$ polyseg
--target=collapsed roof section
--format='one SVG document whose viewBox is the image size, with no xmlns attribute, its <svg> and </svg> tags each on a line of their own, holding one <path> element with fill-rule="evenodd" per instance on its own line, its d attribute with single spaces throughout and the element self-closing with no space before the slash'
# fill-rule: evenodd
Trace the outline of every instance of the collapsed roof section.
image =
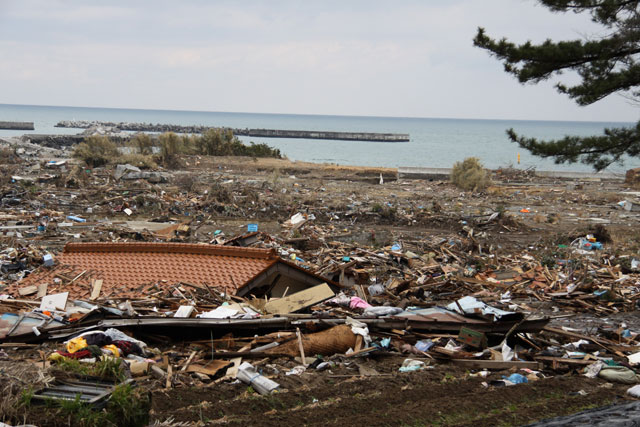
<svg viewBox="0 0 640 427">
<path fill-rule="evenodd" d="M 70 298 L 88 298 L 91 292 L 91 281 L 102 279 L 101 297 L 142 298 L 146 286 L 160 282 L 172 284 L 183 283 L 215 289 L 223 293 L 241 296 L 251 292 L 257 295 L 281 296 L 285 291 L 289 294 L 325 282 L 334 287 L 338 285 L 280 258 L 273 249 L 265 249 L 202 244 L 129 242 L 125 243 L 67 243 L 53 268 L 43 267 L 21 281 L 13 293 L 25 294 L 24 290 L 30 286 L 45 284 L 49 285 L 48 294 L 54 288 L 60 291 L 70 291 Z"/>
</svg>

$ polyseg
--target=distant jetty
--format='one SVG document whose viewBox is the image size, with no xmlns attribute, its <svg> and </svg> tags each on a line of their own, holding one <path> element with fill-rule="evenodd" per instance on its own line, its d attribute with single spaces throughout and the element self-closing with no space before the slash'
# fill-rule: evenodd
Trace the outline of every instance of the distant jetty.
<svg viewBox="0 0 640 427">
<path fill-rule="evenodd" d="M 34 123 L 32 122 L 24 122 L 4 121 L 0 121 L 0 129 L 13 130 L 34 130 Z"/>
<path fill-rule="evenodd" d="M 257 129 L 243 129 L 223 128 L 232 130 L 234 135 L 270 138 L 288 138 L 355 141 L 388 142 L 406 142 L 410 140 L 409 134 L 358 132 L 315 131 L 295 130 Z M 57 123 L 55 127 L 85 129 L 97 127 L 108 128 L 115 130 L 141 132 L 172 132 L 177 133 L 200 134 L 215 127 L 201 126 L 188 126 L 165 124 L 140 123 L 91 121 L 62 121 Z"/>
</svg>

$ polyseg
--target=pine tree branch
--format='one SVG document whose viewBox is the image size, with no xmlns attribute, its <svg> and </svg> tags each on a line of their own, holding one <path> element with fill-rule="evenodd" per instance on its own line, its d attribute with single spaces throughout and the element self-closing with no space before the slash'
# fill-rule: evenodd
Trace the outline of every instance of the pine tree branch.
<svg viewBox="0 0 640 427">
<path fill-rule="evenodd" d="M 597 170 L 602 170 L 615 162 L 620 162 L 624 156 L 634 157 L 640 155 L 640 121 L 635 127 L 627 128 L 621 128 L 605 129 L 604 135 L 583 137 L 573 136 L 567 136 L 562 139 L 543 141 L 537 139 L 520 136 L 512 129 L 507 130 L 507 136 L 521 147 L 529 151 L 534 155 L 545 158 L 552 157 L 557 164 L 580 162 L 591 165 Z"/>
</svg>

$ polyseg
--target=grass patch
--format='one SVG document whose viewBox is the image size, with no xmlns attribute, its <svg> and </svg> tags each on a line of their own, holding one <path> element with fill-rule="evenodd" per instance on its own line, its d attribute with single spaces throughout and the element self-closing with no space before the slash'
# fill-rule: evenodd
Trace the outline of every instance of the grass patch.
<svg viewBox="0 0 640 427">
<path fill-rule="evenodd" d="M 33 386 L 29 386 L 21 391 L 19 399 L 19 406 L 22 407 L 29 407 L 34 394 Z"/>
<path fill-rule="evenodd" d="M 58 370 L 70 373 L 79 376 L 84 376 L 97 377 L 103 379 L 112 380 L 116 382 L 122 382 L 126 377 L 125 371 L 121 359 L 107 357 L 103 357 L 95 363 L 84 363 L 74 359 L 64 358 L 57 360 L 53 366 Z"/>
</svg>

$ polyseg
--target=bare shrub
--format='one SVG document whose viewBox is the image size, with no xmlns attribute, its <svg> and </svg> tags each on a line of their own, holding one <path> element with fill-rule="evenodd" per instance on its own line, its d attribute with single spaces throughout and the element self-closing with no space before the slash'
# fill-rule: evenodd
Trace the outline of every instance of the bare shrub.
<svg viewBox="0 0 640 427">
<path fill-rule="evenodd" d="M 73 153 L 73 157 L 78 158 L 85 162 L 90 167 L 97 167 L 107 164 L 119 156 L 120 154 L 115 143 L 105 136 L 89 136 L 81 143 L 76 146 Z"/>
<path fill-rule="evenodd" d="M 149 135 L 144 133 L 137 133 L 129 142 L 130 146 L 137 150 L 137 154 L 148 155 L 152 154 L 154 144 L 153 141 Z"/>
<path fill-rule="evenodd" d="M 490 177 L 478 158 L 472 157 L 466 159 L 462 162 L 456 162 L 451 173 L 451 180 L 457 187 L 467 191 L 481 191 L 487 188 L 491 183 Z"/>
<path fill-rule="evenodd" d="M 182 165 L 178 156 L 183 153 L 183 140 L 179 136 L 172 132 L 167 132 L 160 135 L 159 140 L 160 149 L 159 160 L 165 167 L 172 168 L 178 168 Z"/>
</svg>

